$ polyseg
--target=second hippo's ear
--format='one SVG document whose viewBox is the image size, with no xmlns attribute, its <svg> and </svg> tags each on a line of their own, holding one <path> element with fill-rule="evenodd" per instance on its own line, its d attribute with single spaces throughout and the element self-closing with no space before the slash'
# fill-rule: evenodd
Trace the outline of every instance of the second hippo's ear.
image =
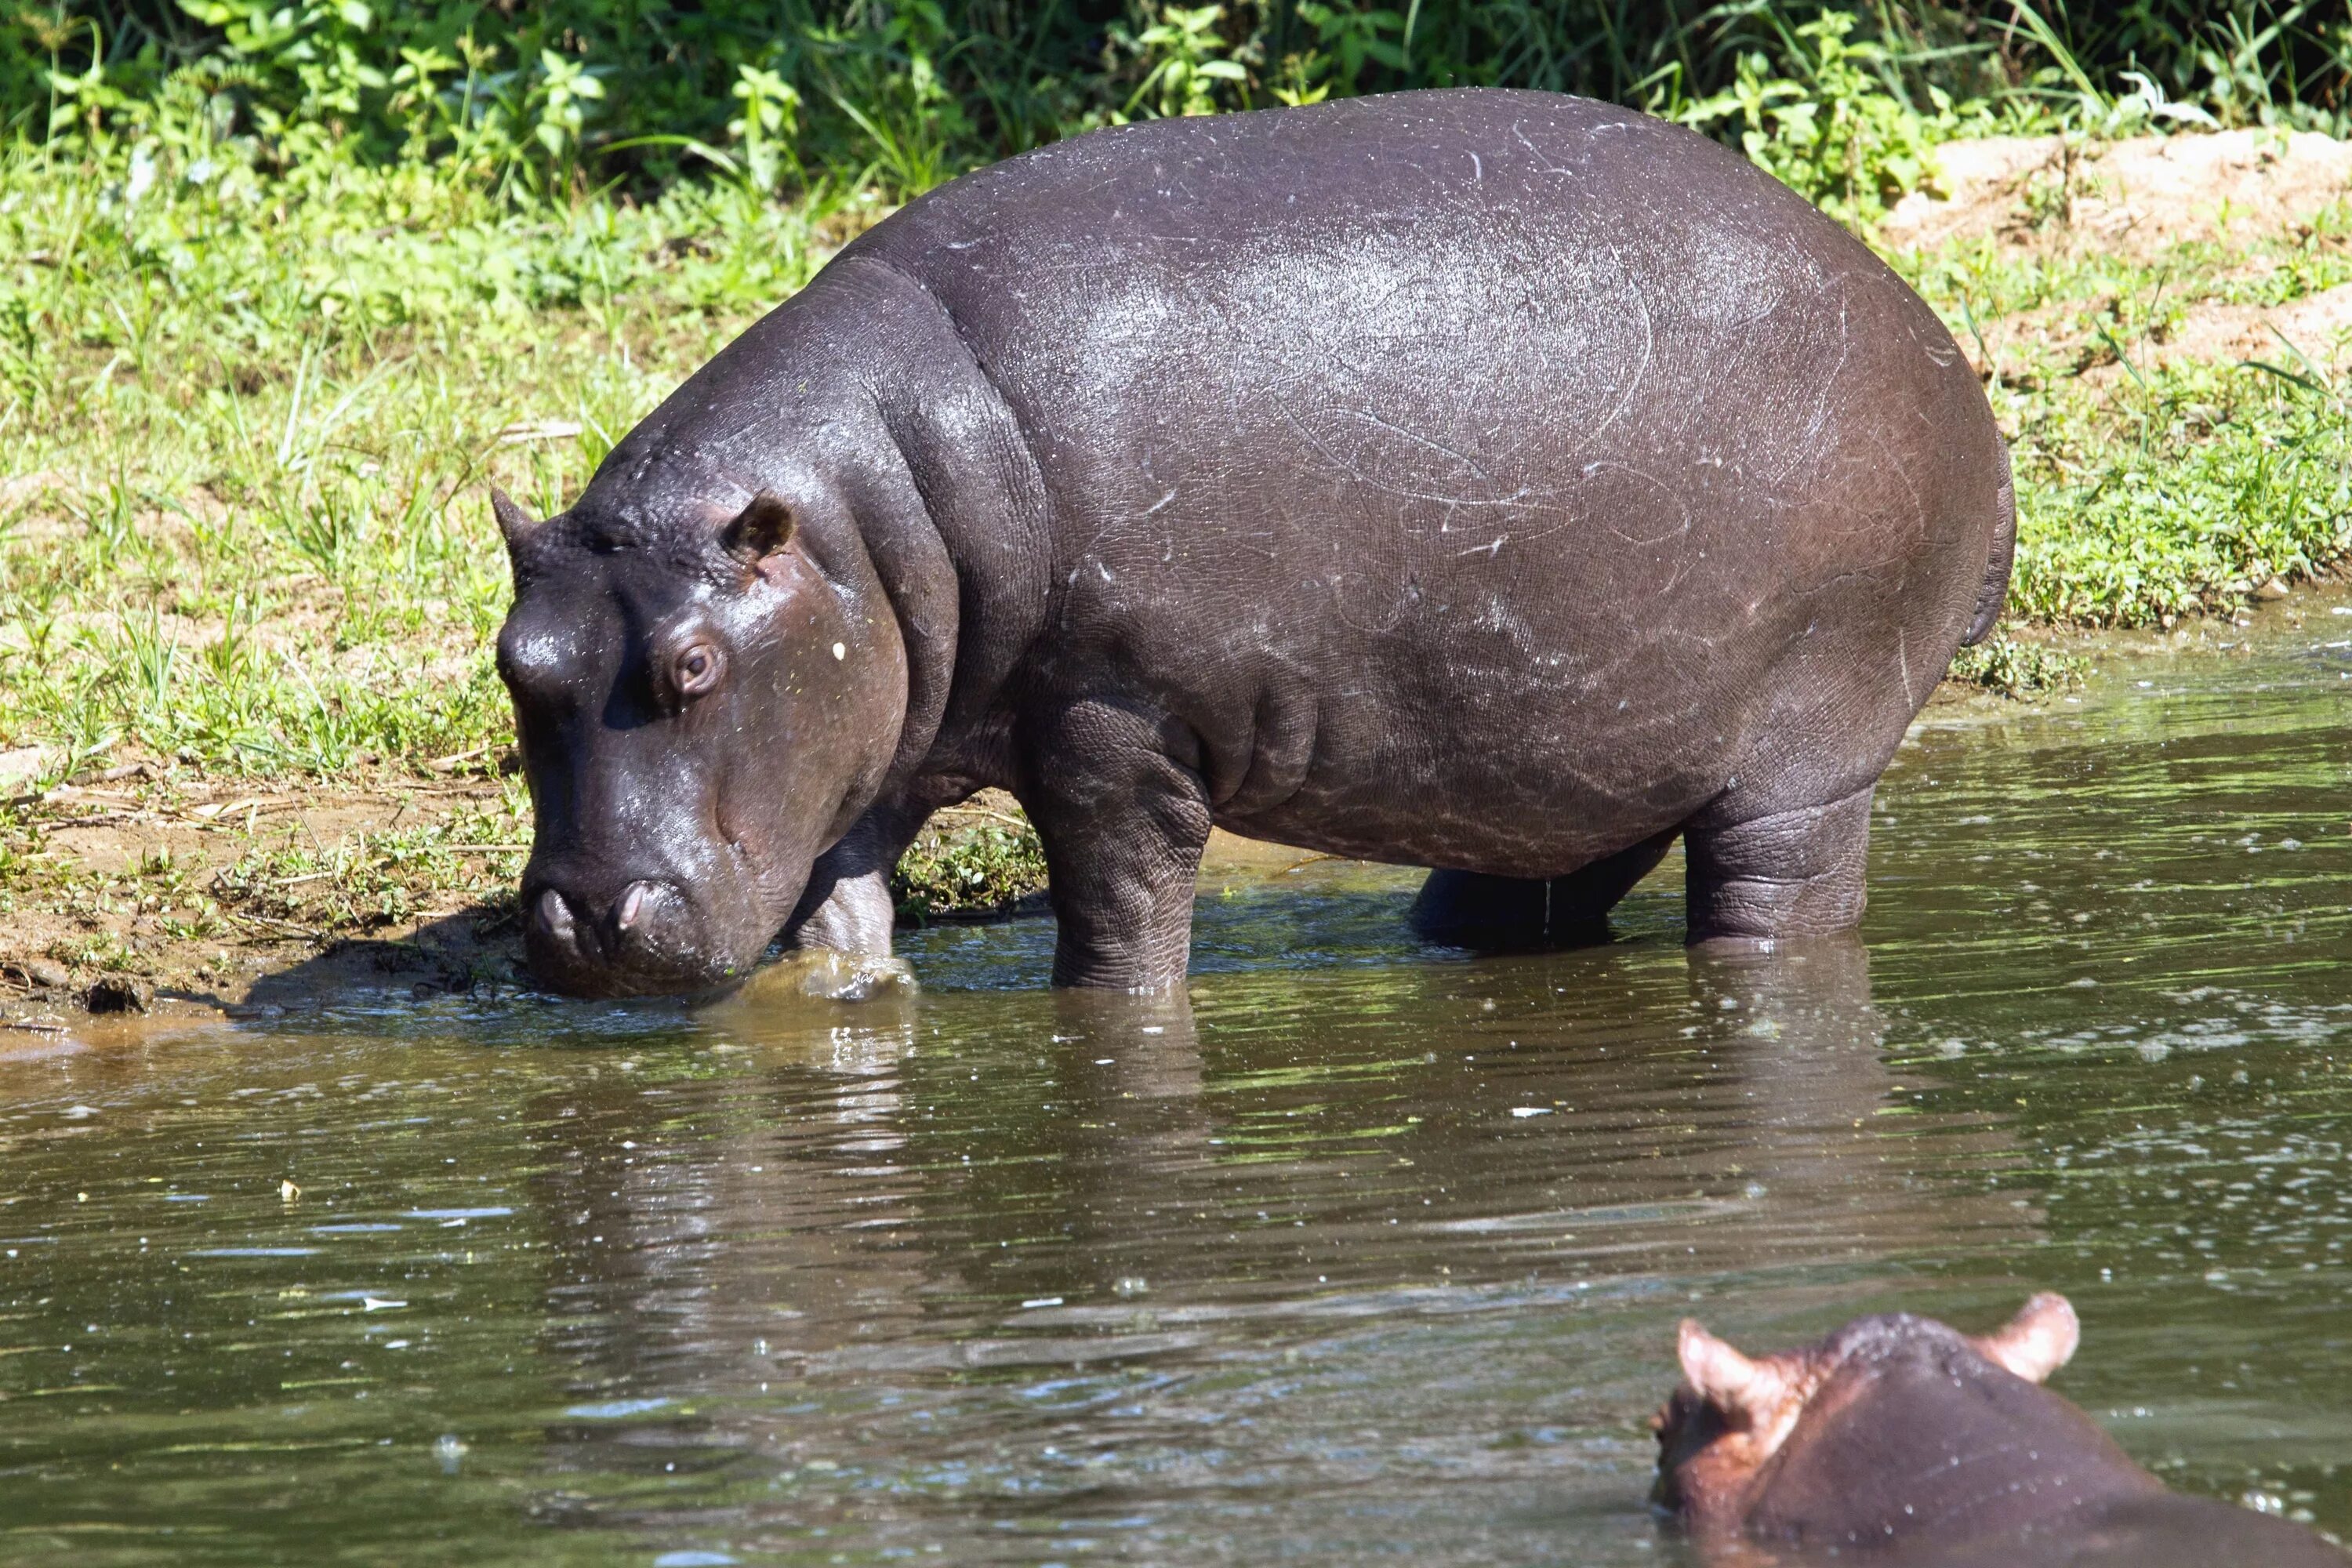
<svg viewBox="0 0 2352 1568">
<path fill-rule="evenodd" d="M 1970 1342 L 1988 1360 L 2030 1383 L 2040 1384 L 2069 1361 L 2079 1344 L 2080 1328 L 2076 1313 L 2064 1297 L 2050 1291 L 2033 1296 L 2006 1325 L 1989 1335 L 1974 1337 Z"/>
<path fill-rule="evenodd" d="M 790 505 L 772 492 L 761 491 L 719 533 L 720 547 L 748 567 L 756 568 L 761 561 L 784 549 L 797 533 L 797 523 Z"/>
<path fill-rule="evenodd" d="M 1753 1361 L 1706 1331 L 1696 1320 L 1685 1320 L 1678 1331 L 1678 1359 L 1686 1383 L 1735 1426 L 1750 1426 L 1764 1406 L 1776 1403 L 1780 1393 L 1780 1381 L 1769 1368 Z"/>
</svg>

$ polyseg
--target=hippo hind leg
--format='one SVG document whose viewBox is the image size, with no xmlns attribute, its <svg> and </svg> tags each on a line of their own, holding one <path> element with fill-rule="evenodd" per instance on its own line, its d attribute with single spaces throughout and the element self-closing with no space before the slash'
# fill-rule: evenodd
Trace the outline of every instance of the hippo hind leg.
<svg viewBox="0 0 2352 1568">
<path fill-rule="evenodd" d="M 1720 826 L 1701 817 L 1686 825 L 1688 942 L 1748 946 L 1842 931 L 1858 925 L 1865 903 L 1865 877 L 1872 784 L 1832 803 L 1781 811 Z"/>
<path fill-rule="evenodd" d="M 1426 941 L 1485 951 L 1507 951 L 1596 944 L 1609 941 L 1608 913 L 1664 856 L 1680 828 L 1671 829 L 1564 876 L 1549 879 L 1519 879 L 1448 869 L 1433 870 L 1418 894 L 1409 916 L 1413 931 Z"/>
</svg>

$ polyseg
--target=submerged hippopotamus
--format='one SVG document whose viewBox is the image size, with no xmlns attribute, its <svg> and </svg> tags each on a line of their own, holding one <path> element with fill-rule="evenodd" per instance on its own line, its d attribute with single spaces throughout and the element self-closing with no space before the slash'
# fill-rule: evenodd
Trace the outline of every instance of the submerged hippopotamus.
<svg viewBox="0 0 2352 1568">
<path fill-rule="evenodd" d="M 1042 837 L 1059 927 L 1058 983 L 1151 990 L 1184 974 L 1197 860 L 1211 827 L 1333 854 L 1435 868 L 1416 910 L 1424 931 L 1465 941 L 1568 939 L 1590 931 L 1680 834 L 1687 844 L 1690 937 L 1747 943 L 1848 928 L 1860 917 L 1872 787 L 1958 644 L 1988 631 L 2004 595 L 2014 527 L 2005 450 L 1976 379 L 1937 316 L 1864 247 L 1742 158 L 1693 133 L 1622 109 L 1557 95 L 1465 89 L 1103 130 L 970 174 L 913 203 L 847 247 L 806 289 L 735 341 L 617 445 L 568 512 L 538 523 L 500 497 L 517 595 L 499 643 L 539 823 L 521 888 L 531 964 L 554 987 L 588 994 L 690 991 L 742 977 L 772 942 L 887 954 L 894 912 L 886 877 L 929 813 L 992 784 L 1018 796 Z"/>
<path fill-rule="evenodd" d="M 2080 1409 L 2038 1384 L 2071 1357 L 2080 1335 L 2076 1317 L 2063 1297 L 2042 1293 L 1992 1335 L 1968 1337 L 1939 1322 L 1902 1314 L 1857 1319 L 1814 1346 L 1752 1360 L 1686 1321 L 1678 1347 L 1685 1381 L 1656 1422 L 1661 1450 L 1656 1500 L 1685 1523 L 1709 1562 L 1747 1567 L 1858 1562 L 1942 1568 L 2345 1568 L 2350 1559 L 2300 1527 L 2217 1501 L 2175 1495 L 2134 1462 Z"/>
</svg>

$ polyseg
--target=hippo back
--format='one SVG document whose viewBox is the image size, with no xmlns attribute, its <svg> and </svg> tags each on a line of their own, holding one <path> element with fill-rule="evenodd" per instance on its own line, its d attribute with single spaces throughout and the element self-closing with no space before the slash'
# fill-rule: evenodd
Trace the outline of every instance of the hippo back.
<svg viewBox="0 0 2352 1568">
<path fill-rule="evenodd" d="M 981 171 L 909 205 L 844 253 L 911 279 L 938 301 L 1017 421 L 1048 495 L 1052 599 L 1033 684 L 1125 668 L 1138 694 L 1206 738 L 1220 821 L 1292 843 L 1433 864 L 1541 871 L 1495 823 L 1540 814 L 1560 838 L 1540 857 L 1564 867 L 1679 819 L 1743 779 L 1760 793 L 1742 815 L 1837 797 L 1874 779 L 1970 622 L 1999 512 L 2000 443 L 1978 384 L 1938 319 L 1867 249 L 1741 157 L 1685 131 L 1622 109 L 1555 95 L 1476 90 L 1422 93 L 1098 132 Z M 1248 743 L 1269 731 L 1301 737 L 1271 762 Z M 1419 803 L 1401 845 L 1395 796 Z"/>
</svg>

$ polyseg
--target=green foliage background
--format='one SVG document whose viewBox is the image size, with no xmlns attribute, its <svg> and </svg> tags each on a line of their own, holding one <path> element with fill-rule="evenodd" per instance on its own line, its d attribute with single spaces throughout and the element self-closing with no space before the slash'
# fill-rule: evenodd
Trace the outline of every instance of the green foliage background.
<svg viewBox="0 0 2352 1568">
<path fill-rule="evenodd" d="M 1727 133 L 1816 140 L 1836 129 L 1860 79 L 1893 109 L 1932 116 L 1970 100 L 2002 100 L 2024 110 L 2210 116 L 2219 121 L 2344 129 L 2352 72 L 2352 22 L 2341 5 L 2268 0 L 2134 0 L 2034 7 L 1980 0 L 1855 8 L 1823 48 L 1823 5 L 1782 0 L 1700 5 L 1686 0 L 1245 0 L 1192 7 L 1133 0 L 575 0 L 370 4 L 368 0 L 24 0 L 0 28 L 0 105 L 20 138 L 133 136 L 241 140 L 265 161 L 298 161 L 331 151 L 369 161 L 416 161 L 543 194 L 621 180 L 642 188 L 694 167 L 777 184 L 877 182 L 902 196 L 977 163 L 1108 121 L 1432 85 L 1500 84 L 1585 93 L 1717 122 Z"/>
</svg>

